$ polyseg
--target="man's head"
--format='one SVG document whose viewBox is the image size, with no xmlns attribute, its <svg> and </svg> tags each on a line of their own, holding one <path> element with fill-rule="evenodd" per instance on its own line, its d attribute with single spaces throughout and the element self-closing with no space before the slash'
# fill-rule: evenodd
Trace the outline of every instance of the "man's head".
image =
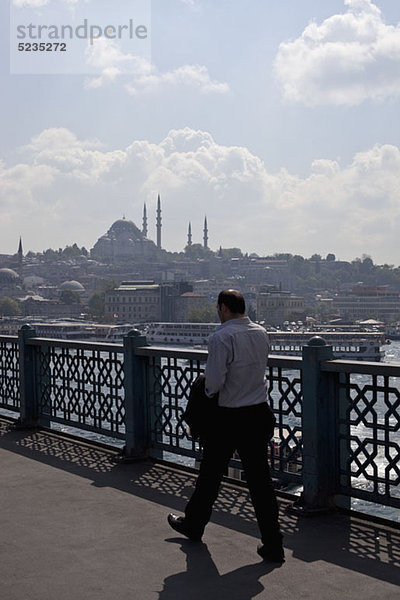
<svg viewBox="0 0 400 600">
<path fill-rule="evenodd" d="M 243 296 L 239 291 L 231 289 L 224 290 L 219 293 L 217 304 L 218 315 L 222 323 L 234 318 L 243 317 L 245 313 L 245 302 Z"/>
</svg>

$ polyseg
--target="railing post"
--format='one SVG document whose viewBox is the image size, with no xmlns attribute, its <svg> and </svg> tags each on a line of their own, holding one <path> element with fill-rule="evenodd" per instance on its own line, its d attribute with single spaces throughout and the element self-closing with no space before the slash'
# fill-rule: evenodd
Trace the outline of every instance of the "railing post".
<svg viewBox="0 0 400 600">
<path fill-rule="evenodd" d="M 146 368 L 146 359 L 139 357 L 135 354 L 135 348 L 147 345 L 145 336 L 141 335 L 138 330 L 132 330 L 123 338 L 124 352 L 124 381 L 125 403 L 125 426 L 126 430 L 125 445 L 123 452 L 124 459 L 132 459 L 139 460 L 144 458 L 148 455 L 149 439 L 149 433 L 147 403 Z"/>
<path fill-rule="evenodd" d="M 345 373 L 336 373 L 337 382 L 336 384 L 338 400 L 338 452 L 339 456 L 338 459 L 339 465 L 338 482 L 340 487 L 351 487 L 351 478 L 348 472 L 348 463 L 351 452 L 351 431 L 350 420 L 348 417 L 350 399 L 346 390 L 346 377 Z M 336 501 L 337 505 L 342 508 L 351 509 L 351 497 L 338 494 Z"/>
<path fill-rule="evenodd" d="M 16 428 L 36 428 L 39 424 L 39 415 L 38 400 L 36 392 L 35 379 L 35 366 L 34 347 L 27 344 L 29 338 L 35 337 L 36 333 L 35 329 L 28 325 L 23 325 L 18 332 L 19 358 L 19 374 L 20 396 L 20 416 L 15 425 Z"/>
<path fill-rule="evenodd" d="M 149 419 L 149 445 L 152 458 L 161 459 L 163 458 L 163 450 L 156 447 L 158 441 L 162 442 L 162 431 L 157 431 L 157 424 L 159 424 L 161 420 L 162 410 L 162 396 L 160 379 L 157 377 L 156 373 L 161 371 L 161 357 L 153 357 L 151 362 L 152 366 L 149 370 L 147 379 L 148 387 L 148 399 L 150 412 Z"/>
<path fill-rule="evenodd" d="M 334 399 L 331 395 L 334 387 L 329 384 L 329 374 L 321 371 L 321 361 L 334 359 L 332 346 L 328 346 L 323 338 L 316 336 L 309 340 L 308 345 L 303 347 L 303 370 L 302 379 L 303 401 L 303 492 L 301 500 L 295 507 L 304 514 L 313 514 L 323 512 L 332 508 L 335 492 L 337 464 L 336 437 L 336 420 Z"/>
</svg>

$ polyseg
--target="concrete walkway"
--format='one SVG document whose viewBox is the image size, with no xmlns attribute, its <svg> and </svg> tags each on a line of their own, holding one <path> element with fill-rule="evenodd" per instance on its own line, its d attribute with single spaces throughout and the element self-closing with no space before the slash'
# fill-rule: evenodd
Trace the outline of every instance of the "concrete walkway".
<svg viewBox="0 0 400 600">
<path fill-rule="evenodd" d="M 225 484 L 201 544 L 178 537 L 168 526 L 165 518 L 170 511 L 182 511 L 193 486 L 194 476 L 169 466 L 152 463 L 114 464 L 113 452 L 44 432 L 8 432 L 5 422 L 0 421 L 0 596 L 5 600 L 181 600 L 319 599 L 395 600 L 400 594 L 400 531 L 340 514 L 310 518 L 295 517 L 285 512 L 285 501 L 281 501 L 286 563 L 279 567 L 262 561 L 256 553 L 258 534 L 246 490 Z"/>
</svg>

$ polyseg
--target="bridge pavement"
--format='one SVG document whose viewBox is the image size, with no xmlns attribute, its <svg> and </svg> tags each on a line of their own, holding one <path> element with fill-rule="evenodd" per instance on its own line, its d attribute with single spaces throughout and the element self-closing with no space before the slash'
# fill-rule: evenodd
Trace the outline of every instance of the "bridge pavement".
<svg viewBox="0 0 400 600">
<path fill-rule="evenodd" d="M 0 422 L 0 597 L 9 600 L 183 600 L 317 599 L 392 600 L 400 597 L 400 530 L 341 514 L 310 518 L 296 517 L 285 512 L 287 500 L 281 500 L 286 563 L 279 567 L 262 561 L 256 553 L 257 529 L 246 491 L 239 487 L 224 485 L 202 543 L 196 543 L 177 536 L 165 522 L 168 511 L 182 511 L 192 488 L 195 476 L 177 468 L 151 462 L 116 464 L 113 460 L 115 452 L 42 431 L 9 432 L 5 420 Z"/>
</svg>

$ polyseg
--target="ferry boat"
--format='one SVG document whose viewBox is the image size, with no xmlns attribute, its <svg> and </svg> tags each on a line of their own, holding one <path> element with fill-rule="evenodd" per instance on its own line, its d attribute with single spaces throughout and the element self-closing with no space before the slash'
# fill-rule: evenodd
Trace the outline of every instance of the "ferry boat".
<svg viewBox="0 0 400 600">
<path fill-rule="evenodd" d="M 123 336 L 135 327 L 134 323 L 121 325 L 96 323 L 88 321 L 68 319 L 56 319 L 38 320 L 30 318 L 23 319 L 9 320 L 0 320 L 0 334 L 5 335 L 17 335 L 22 325 L 29 323 L 35 329 L 37 337 L 41 337 L 66 340 L 100 342 L 122 343 Z"/>
<path fill-rule="evenodd" d="M 147 342 L 154 344 L 158 344 L 169 345 L 173 344 L 191 346 L 207 346 L 209 336 L 213 333 L 218 325 L 217 323 L 184 323 L 162 322 L 160 323 L 153 323 L 149 324 L 145 331 Z"/>
<path fill-rule="evenodd" d="M 382 347 L 387 341 L 385 335 L 379 332 L 339 331 L 308 330 L 306 331 L 267 331 L 270 338 L 270 353 L 278 355 L 289 355 L 300 356 L 302 352 L 302 347 L 307 344 L 311 337 L 317 335 L 323 337 L 328 345 L 332 345 L 335 358 L 341 358 L 351 360 L 360 360 L 378 362 L 382 360 L 385 354 Z M 165 322 L 149 324 L 145 331 L 147 341 L 151 344 L 192 346 L 204 347 L 207 343 L 209 336 L 213 333 L 218 325 L 217 323 L 178 323 Z"/>
<path fill-rule="evenodd" d="M 133 328 L 141 330 L 146 336 L 148 343 L 158 345 L 177 345 L 185 347 L 206 348 L 209 337 L 216 329 L 218 323 L 177 323 L 167 322 L 144 324 L 137 324 L 127 323 L 119 325 L 111 324 L 102 324 L 84 321 L 65 320 L 30 321 L 39 337 L 45 337 L 69 340 L 96 341 L 121 344 L 124 336 Z M 288 330 L 276 331 L 268 331 L 270 339 L 270 353 L 274 355 L 282 355 L 301 356 L 303 346 L 307 344 L 310 338 L 316 335 L 323 337 L 327 344 L 332 345 L 335 357 L 351 360 L 360 360 L 378 362 L 382 360 L 385 354 L 382 346 L 390 342 L 383 333 L 377 332 L 347 331 L 328 331 L 320 330 L 292 331 Z M 14 323 L 15 332 L 10 325 L 1 327 L 1 334 L 16 334 L 23 322 L 19 320 Z"/>
<path fill-rule="evenodd" d="M 288 355 L 301 356 L 302 352 L 302 347 L 307 344 L 311 337 L 317 335 L 323 338 L 328 345 L 332 345 L 335 358 L 342 359 L 379 362 L 383 360 L 385 353 L 381 347 L 390 342 L 383 333 L 376 332 L 344 331 L 320 331 L 277 331 L 269 332 L 270 342 L 270 353 L 278 355 Z"/>
</svg>

